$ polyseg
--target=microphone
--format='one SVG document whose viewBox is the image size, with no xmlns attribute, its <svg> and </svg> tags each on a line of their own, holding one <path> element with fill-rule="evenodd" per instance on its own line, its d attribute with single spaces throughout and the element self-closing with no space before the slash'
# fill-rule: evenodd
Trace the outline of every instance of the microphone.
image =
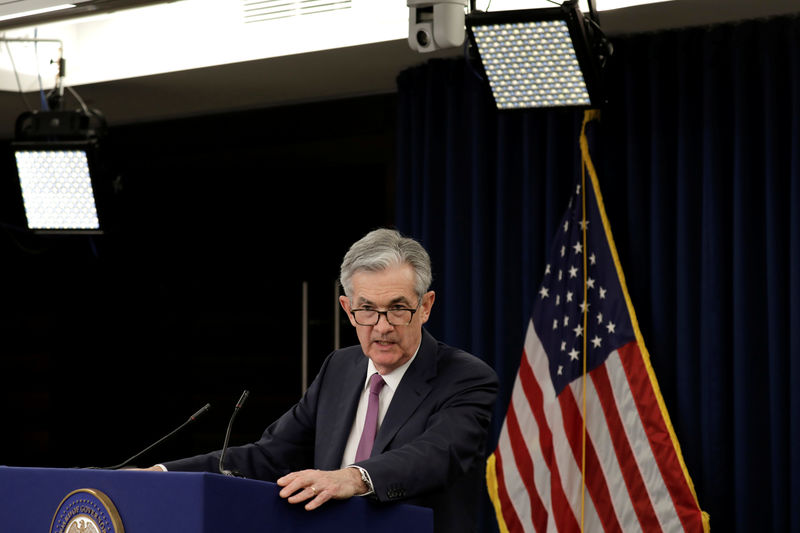
<svg viewBox="0 0 800 533">
<path fill-rule="evenodd" d="M 191 417 L 178 427 L 171 432 L 141 451 L 120 464 L 108 467 L 104 469 L 116 470 L 128 465 L 128 464 L 159 444 L 166 440 L 205 413 L 210 409 L 210 404 L 208 403 L 191 416 Z"/>
<path fill-rule="evenodd" d="M 219 467 L 218 465 L 219 472 L 227 476 L 240 477 L 246 477 L 238 471 L 231 471 L 224 468 L 224 457 L 226 453 L 233 423 L 236 416 L 250 393 L 249 390 L 244 390 L 236 405 L 228 425 L 223 447 L 220 454 L 219 463 Z"/>
</svg>

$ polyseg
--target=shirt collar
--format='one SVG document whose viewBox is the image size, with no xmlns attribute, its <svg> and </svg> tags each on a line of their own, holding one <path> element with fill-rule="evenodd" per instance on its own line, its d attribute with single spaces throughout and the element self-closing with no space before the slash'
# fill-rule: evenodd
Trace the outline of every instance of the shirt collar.
<svg viewBox="0 0 800 533">
<path fill-rule="evenodd" d="M 382 377 L 389 388 L 393 391 L 395 391 L 399 385 L 405 373 L 416 357 L 421 346 L 421 341 L 413 356 L 404 364 L 387 374 L 382 375 Z M 371 359 L 368 359 L 368 364 L 366 376 L 364 383 L 364 388 L 368 388 L 370 377 L 377 371 Z"/>
</svg>

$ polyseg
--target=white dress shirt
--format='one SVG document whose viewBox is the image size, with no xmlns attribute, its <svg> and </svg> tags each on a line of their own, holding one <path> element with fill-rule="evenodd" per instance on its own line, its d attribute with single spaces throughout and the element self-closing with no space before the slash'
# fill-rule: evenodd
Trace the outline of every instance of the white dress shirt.
<svg viewBox="0 0 800 533">
<path fill-rule="evenodd" d="M 342 469 L 353 464 L 365 421 L 369 395 L 369 381 L 371 376 L 377 372 L 373 362 L 369 359 L 363 387 L 356 413 L 344 451 L 341 465 Z M 381 376 L 386 381 L 379 395 L 378 426 L 379 429 L 394 395 L 406 371 L 415 358 L 419 349 L 419 345 L 413 356 L 406 363 L 389 373 Z"/>
</svg>

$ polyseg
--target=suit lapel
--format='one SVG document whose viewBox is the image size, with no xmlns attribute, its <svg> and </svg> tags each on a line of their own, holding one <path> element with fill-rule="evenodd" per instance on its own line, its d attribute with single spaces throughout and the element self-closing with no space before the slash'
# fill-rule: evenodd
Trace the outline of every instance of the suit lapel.
<svg viewBox="0 0 800 533">
<path fill-rule="evenodd" d="M 331 470 L 340 468 L 344 450 L 352 425 L 360 395 L 363 389 L 366 376 L 367 358 L 362 353 L 361 358 L 346 366 L 341 375 L 333 377 L 335 381 L 331 382 L 342 392 L 330 396 L 336 399 L 328 405 L 322 405 L 319 410 L 321 418 L 326 419 L 324 434 L 316 436 L 317 442 L 326 441 L 328 445 L 316 447 L 325 452 L 318 462 L 317 468 Z"/>
<path fill-rule="evenodd" d="M 373 449 L 373 454 L 383 452 L 397 432 L 416 410 L 419 405 L 430 392 L 432 387 L 430 381 L 436 374 L 436 361 L 437 341 L 423 329 L 423 337 L 419 352 L 405 374 L 393 398 L 377 434 Z"/>
</svg>

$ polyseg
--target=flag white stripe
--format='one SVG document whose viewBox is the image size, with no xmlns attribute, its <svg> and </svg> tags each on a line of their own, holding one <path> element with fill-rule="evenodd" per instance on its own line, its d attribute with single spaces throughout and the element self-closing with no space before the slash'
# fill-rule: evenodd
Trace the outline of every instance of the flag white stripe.
<svg viewBox="0 0 800 533">
<path fill-rule="evenodd" d="M 653 504 L 657 518 L 664 532 L 677 531 L 683 531 L 683 527 L 672 500 L 656 462 L 645 431 L 620 358 L 618 351 L 614 351 L 609 357 L 606 363 L 607 370 L 621 420 L 648 493 Z"/>
<path fill-rule="evenodd" d="M 641 528 L 619 465 L 602 406 L 596 389 L 591 379 L 587 379 L 586 391 L 587 395 L 587 413 L 586 417 L 587 425 L 587 431 L 592 442 L 606 483 L 615 513 L 620 524 L 625 526 L 625 532 L 641 532 Z M 569 385 L 580 405 L 582 394 L 582 382 L 578 380 Z"/>
<path fill-rule="evenodd" d="M 539 428 L 530 405 L 521 385 L 515 386 L 512 396 L 512 400 L 517 417 L 524 440 L 534 466 L 534 488 L 538 494 L 551 522 L 553 513 L 550 490 L 550 471 L 546 464 L 542 451 Z"/>
<path fill-rule="evenodd" d="M 553 436 L 553 447 L 562 487 L 567 500 L 572 510 L 576 521 L 580 524 L 582 483 L 581 466 L 574 459 L 571 447 L 565 431 L 561 409 L 553 387 L 549 372 L 548 359 L 531 319 L 526 337 L 526 352 L 536 379 L 543 392 L 544 412 Z M 587 532 L 601 526 L 600 521 L 591 498 L 586 497 L 585 502 L 585 524 Z"/>
<path fill-rule="evenodd" d="M 498 444 L 498 448 L 502 459 L 502 466 L 504 483 L 508 496 L 521 523 L 525 532 L 530 533 L 534 532 L 531 516 L 531 511 L 529 501 L 528 488 L 525 483 L 516 466 L 507 429 L 507 424 L 504 422 Z"/>
</svg>

